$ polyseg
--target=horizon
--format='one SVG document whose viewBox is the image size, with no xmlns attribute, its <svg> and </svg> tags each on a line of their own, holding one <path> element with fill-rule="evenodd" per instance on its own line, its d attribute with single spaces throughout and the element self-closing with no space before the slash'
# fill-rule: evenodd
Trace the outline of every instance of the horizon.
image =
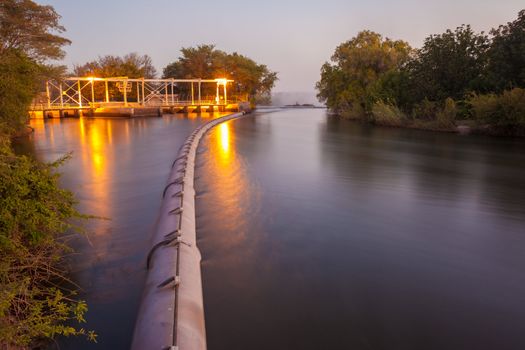
<svg viewBox="0 0 525 350">
<path fill-rule="evenodd" d="M 123 55 L 133 52 L 150 55 L 160 77 L 165 66 L 180 57 L 180 48 L 212 43 L 220 50 L 242 54 L 278 73 L 279 79 L 272 93 L 294 93 L 314 96 L 321 66 L 328 61 L 337 46 L 353 37 L 361 30 L 368 29 L 395 40 L 404 40 L 417 49 L 429 35 L 442 33 L 447 29 L 453 29 L 463 24 L 470 24 L 474 31 L 487 31 L 515 19 L 524 5 L 519 1 L 511 0 L 500 3 L 492 0 L 484 3 L 477 3 L 471 0 L 461 2 L 448 0 L 438 3 L 429 0 L 422 4 L 414 0 L 406 0 L 393 4 L 383 0 L 377 0 L 364 4 L 354 1 L 330 0 L 322 3 L 291 1 L 281 5 L 271 0 L 260 6 L 232 0 L 219 4 L 211 2 L 176 4 L 166 0 L 157 0 L 146 3 L 115 1 L 110 3 L 97 0 L 86 3 L 57 0 L 50 0 L 37 3 L 53 6 L 62 17 L 60 22 L 66 29 L 64 36 L 73 42 L 65 48 L 66 56 L 62 61 L 70 70 L 75 65 L 79 65 L 105 55 Z M 200 23 L 195 18 L 194 13 L 199 13 Z M 408 14 L 409 20 L 404 19 Z"/>
</svg>

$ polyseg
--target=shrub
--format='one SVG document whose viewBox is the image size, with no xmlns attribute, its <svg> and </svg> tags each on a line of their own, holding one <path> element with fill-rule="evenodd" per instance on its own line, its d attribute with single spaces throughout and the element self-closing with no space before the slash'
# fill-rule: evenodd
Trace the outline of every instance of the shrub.
<svg viewBox="0 0 525 350">
<path fill-rule="evenodd" d="M 407 120 L 406 115 L 396 106 L 392 104 L 386 103 L 382 101 L 378 101 L 373 105 L 372 110 L 372 118 L 373 122 L 379 125 L 392 126 L 400 126 L 405 124 Z"/>
<path fill-rule="evenodd" d="M 471 112 L 473 116 L 479 123 L 488 124 L 492 126 L 510 128 L 521 128 L 525 127 L 525 89 L 516 88 L 514 89 L 505 91 L 499 95 L 494 94 L 478 95 L 474 94 L 467 100 L 471 107 Z"/>
<path fill-rule="evenodd" d="M 0 177 L 0 348 L 34 347 L 42 340 L 54 338 L 58 335 L 85 335 L 91 339 L 95 339 L 95 333 L 69 326 L 70 321 L 84 322 L 84 315 L 87 310 L 85 302 L 74 298 L 75 293 L 65 288 L 70 282 L 60 267 L 63 257 L 69 250 L 64 241 L 66 231 L 76 229 L 69 224 L 70 218 L 84 218 L 74 208 L 75 203 L 72 193 L 58 187 L 58 175 L 54 172 L 63 160 L 50 164 L 44 164 L 27 157 L 13 154 L 5 138 L 0 137 Z"/>
<path fill-rule="evenodd" d="M 445 101 L 444 106 L 442 110 L 438 110 L 436 114 L 436 120 L 439 126 L 444 128 L 448 128 L 453 127 L 457 114 L 457 109 L 455 101 L 451 98 L 447 98 Z"/>
</svg>

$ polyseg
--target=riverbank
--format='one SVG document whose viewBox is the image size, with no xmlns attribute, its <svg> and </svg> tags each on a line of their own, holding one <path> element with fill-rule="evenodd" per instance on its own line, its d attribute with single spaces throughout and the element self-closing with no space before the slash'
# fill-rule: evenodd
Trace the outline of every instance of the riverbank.
<svg viewBox="0 0 525 350">
<path fill-rule="evenodd" d="M 385 127 L 400 128 L 429 131 L 449 133 L 455 133 L 465 135 L 482 135 L 498 137 L 525 137 L 525 127 L 513 126 L 496 126 L 488 124 L 479 124 L 472 120 L 466 120 L 454 122 L 434 120 L 419 120 L 409 119 L 405 117 L 393 118 L 355 117 L 333 112 L 328 112 L 332 117 L 360 122 L 367 124 L 381 126 Z"/>
</svg>

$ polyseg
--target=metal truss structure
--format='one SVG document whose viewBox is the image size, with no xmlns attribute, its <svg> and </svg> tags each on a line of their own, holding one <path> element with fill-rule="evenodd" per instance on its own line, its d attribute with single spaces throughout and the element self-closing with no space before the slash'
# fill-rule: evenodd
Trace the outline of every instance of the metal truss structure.
<svg viewBox="0 0 525 350">
<path fill-rule="evenodd" d="M 102 107 L 158 107 L 181 106 L 207 106 L 214 105 L 223 106 L 228 104 L 227 85 L 234 81 L 227 79 L 154 79 L 118 77 L 105 78 L 91 77 L 70 77 L 59 80 L 51 80 L 46 82 L 46 88 L 45 99 L 33 104 L 32 110 L 75 109 L 92 109 Z M 203 84 L 215 84 L 215 97 L 207 96 L 202 96 L 202 90 Z M 189 92 L 185 94 L 176 92 L 183 88 Z"/>
</svg>

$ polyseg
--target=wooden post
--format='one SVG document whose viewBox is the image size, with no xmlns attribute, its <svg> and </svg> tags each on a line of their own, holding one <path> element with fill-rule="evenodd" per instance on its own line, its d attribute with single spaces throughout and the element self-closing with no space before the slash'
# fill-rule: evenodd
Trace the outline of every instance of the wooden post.
<svg viewBox="0 0 525 350">
<path fill-rule="evenodd" d="M 108 82 L 109 81 L 105 80 L 105 95 L 106 103 L 109 103 L 109 93 Z"/>
<path fill-rule="evenodd" d="M 219 97 L 219 84 L 217 81 L 216 92 L 216 104 L 218 104 L 220 100 Z"/>
</svg>

